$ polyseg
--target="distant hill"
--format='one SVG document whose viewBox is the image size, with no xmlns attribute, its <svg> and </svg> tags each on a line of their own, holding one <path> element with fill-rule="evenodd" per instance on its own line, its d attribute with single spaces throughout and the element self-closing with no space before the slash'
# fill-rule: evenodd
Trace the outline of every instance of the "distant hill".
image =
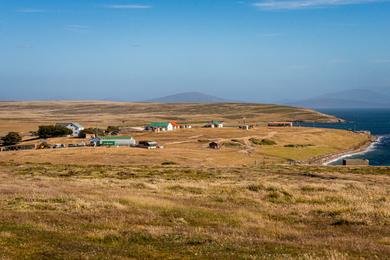
<svg viewBox="0 0 390 260">
<path fill-rule="evenodd" d="M 363 89 L 351 89 L 353 90 L 348 90 L 326 94 L 316 97 L 304 100 L 288 102 L 285 104 L 291 105 L 310 108 L 390 108 L 390 97 L 380 93 L 374 91 Z"/>
<path fill-rule="evenodd" d="M 153 103 L 224 103 L 233 102 L 233 101 L 214 96 L 213 96 L 198 92 L 183 92 L 185 93 L 180 93 L 172 95 L 170 95 L 158 98 L 147 100 L 144 102 Z"/>
</svg>

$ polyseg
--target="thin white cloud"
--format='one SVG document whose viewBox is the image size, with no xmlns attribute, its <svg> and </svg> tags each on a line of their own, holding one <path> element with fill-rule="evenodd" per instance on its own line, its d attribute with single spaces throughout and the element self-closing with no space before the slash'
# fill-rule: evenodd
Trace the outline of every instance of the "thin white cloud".
<svg viewBox="0 0 390 260">
<path fill-rule="evenodd" d="M 65 30 L 78 33 L 88 32 L 89 30 L 89 26 L 82 25 L 78 25 L 77 24 L 73 25 L 67 25 L 65 26 Z"/>
<path fill-rule="evenodd" d="M 111 4 L 109 5 L 105 5 L 106 8 L 115 9 L 149 9 L 153 7 L 151 5 L 141 4 Z"/>
<path fill-rule="evenodd" d="M 252 5 L 255 7 L 264 10 L 287 10 L 308 9 L 319 8 L 335 6 L 349 5 L 364 4 L 384 2 L 388 2 L 390 0 L 278 0 L 280 1 L 274 0 L 264 0 L 256 2 Z"/>
<path fill-rule="evenodd" d="M 22 13 L 40 13 L 45 12 L 44 10 L 40 9 L 24 8 L 25 9 L 20 9 L 16 10 L 17 12 Z"/>
</svg>

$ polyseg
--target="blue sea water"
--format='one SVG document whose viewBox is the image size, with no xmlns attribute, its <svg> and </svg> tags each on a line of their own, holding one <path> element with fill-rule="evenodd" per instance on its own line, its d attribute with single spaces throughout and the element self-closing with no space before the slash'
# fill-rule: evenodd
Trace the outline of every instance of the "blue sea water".
<svg viewBox="0 0 390 260">
<path fill-rule="evenodd" d="M 347 120 L 343 123 L 300 123 L 301 126 L 307 126 L 342 129 L 357 131 L 366 130 L 371 132 L 371 134 L 378 136 L 378 142 L 374 143 L 367 152 L 360 154 L 354 155 L 348 158 L 362 158 L 370 160 L 370 165 L 377 166 L 390 166 L 390 109 L 323 109 L 318 111 L 328 114 Z M 341 160 L 334 163 L 335 164 L 340 164 Z"/>
</svg>

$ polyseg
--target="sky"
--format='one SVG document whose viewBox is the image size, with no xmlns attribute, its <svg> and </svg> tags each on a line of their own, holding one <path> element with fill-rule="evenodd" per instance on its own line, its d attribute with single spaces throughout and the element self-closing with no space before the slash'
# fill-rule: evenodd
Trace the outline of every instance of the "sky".
<svg viewBox="0 0 390 260">
<path fill-rule="evenodd" d="M 0 100 L 39 99 L 94 99 L 138 101 L 181 92 L 196 91 L 231 99 L 258 102 L 271 102 L 300 99 L 340 90 L 361 88 L 374 90 L 390 94 L 390 0 L 289 0 L 277 1 L 259 0 L 247 1 L 225 0 L 77 0 L 0 0 Z"/>
</svg>

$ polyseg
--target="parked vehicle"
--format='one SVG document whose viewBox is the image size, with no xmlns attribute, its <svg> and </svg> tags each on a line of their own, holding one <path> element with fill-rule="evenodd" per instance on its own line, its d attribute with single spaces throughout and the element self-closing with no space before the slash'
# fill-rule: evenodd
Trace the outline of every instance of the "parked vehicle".
<svg viewBox="0 0 390 260">
<path fill-rule="evenodd" d="M 159 147 L 158 143 L 153 141 L 141 141 L 138 143 L 138 147 L 149 149 L 155 149 Z"/>
<path fill-rule="evenodd" d="M 65 145 L 63 144 L 56 144 L 52 146 L 53 149 L 64 148 L 65 148 Z"/>
</svg>

